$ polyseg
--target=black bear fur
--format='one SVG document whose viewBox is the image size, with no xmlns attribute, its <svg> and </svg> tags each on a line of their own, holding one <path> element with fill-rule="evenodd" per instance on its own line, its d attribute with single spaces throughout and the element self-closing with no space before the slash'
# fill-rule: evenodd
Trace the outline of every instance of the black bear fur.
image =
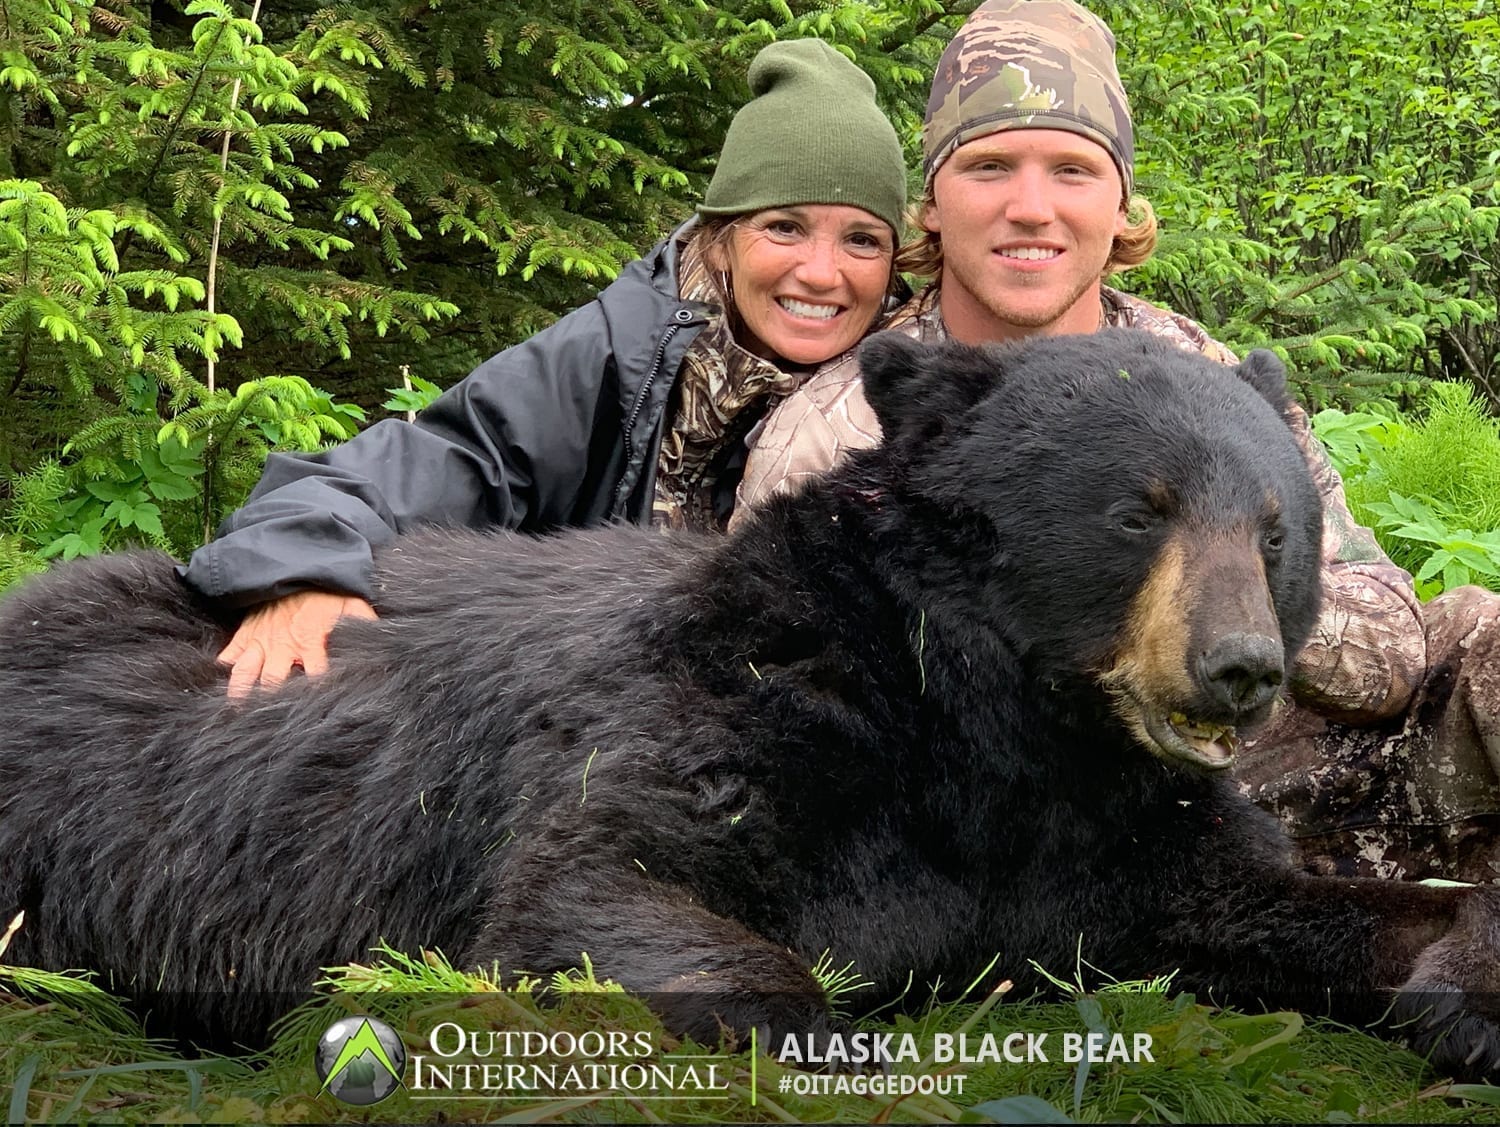
<svg viewBox="0 0 1500 1127">
<path fill-rule="evenodd" d="M 93 967 L 181 1036 L 252 1042 L 326 967 L 364 958 L 378 939 L 409 952 L 438 947 L 459 963 L 542 974 L 581 963 L 653 997 L 671 1026 L 702 1038 L 759 1025 L 776 1035 L 820 1028 L 827 1006 L 807 967 L 826 948 L 894 999 L 910 981 L 966 984 L 993 958 L 1025 987 L 1027 962 L 1072 969 L 1078 956 L 1120 978 L 1178 971 L 1177 984 L 1245 1004 L 1300 1004 L 1329 992 L 1336 1014 L 1373 1021 L 1392 998 L 1407 1017 L 1442 1004 L 1408 1029 L 1442 1068 L 1476 1076 L 1500 1062 L 1500 1030 L 1494 1019 L 1500 904 L 1492 892 L 1310 877 L 1293 871 L 1280 830 L 1238 794 L 1224 771 L 1236 726 L 1260 720 L 1317 614 L 1320 499 L 1281 416 L 1284 371 L 1270 354 L 1255 353 L 1235 372 L 1132 332 L 1010 346 L 927 350 L 889 334 L 866 344 L 861 361 L 886 442 L 763 512 L 730 539 L 611 528 L 537 538 L 432 530 L 401 538 L 376 561 L 379 621 L 343 623 L 334 634 L 331 671 L 231 704 L 215 658 L 235 620 L 181 586 L 167 557 L 138 551 L 60 566 L 0 601 L 0 921 L 27 912 L 7 959 L 36 967 Z"/>
</svg>

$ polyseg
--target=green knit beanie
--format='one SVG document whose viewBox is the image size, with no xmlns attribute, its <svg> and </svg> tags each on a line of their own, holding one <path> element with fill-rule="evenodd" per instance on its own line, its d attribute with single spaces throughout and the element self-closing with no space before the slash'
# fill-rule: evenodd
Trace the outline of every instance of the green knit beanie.
<svg viewBox="0 0 1500 1127">
<path fill-rule="evenodd" d="M 704 216 L 732 216 L 769 208 L 811 203 L 850 205 L 864 209 L 888 223 L 899 236 L 906 195 L 906 174 L 901 146 L 890 122 L 876 104 L 874 83 L 864 72 L 823 40 L 809 38 L 771 43 L 759 51 L 746 76 L 754 98 L 739 110 L 729 128 L 717 167 L 698 212 Z"/>
</svg>

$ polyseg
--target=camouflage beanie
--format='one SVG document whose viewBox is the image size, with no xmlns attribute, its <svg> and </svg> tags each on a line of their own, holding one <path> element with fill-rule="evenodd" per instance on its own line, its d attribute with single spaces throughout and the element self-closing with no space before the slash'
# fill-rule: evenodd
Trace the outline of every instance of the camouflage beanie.
<svg viewBox="0 0 1500 1127">
<path fill-rule="evenodd" d="M 823 40 L 811 38 L 774 42 L 760 50 L 746 75 L 754 98 L 738 111 L 728 130 L 718 164 L 698 212 L 705 216 L 732 216 L 766 208 L 808 204 L 843 204 L 861 208 L 884 220 L 899 235 L 906 195 L 906 172 L 903 154 L 893 126 L 875 102 L 875 85 L 864 72 Z"/>
<path fill-rule="evenodd" d="M 970 15 L 941 56 L 933 81 L 923 132 L 925 182 L 929 187 L 940 165 L 960 146 L 979 137 L 1011 129 L 1048 128 L 1074 132 L 1105 147 L 1119 170 L 1127 198 L 1133 190 L 1133 129 L 1128 102 L 1115 63 L 1115 39 L 1106 24 L 1072 0 L 987 0 Z"/>
</svg>

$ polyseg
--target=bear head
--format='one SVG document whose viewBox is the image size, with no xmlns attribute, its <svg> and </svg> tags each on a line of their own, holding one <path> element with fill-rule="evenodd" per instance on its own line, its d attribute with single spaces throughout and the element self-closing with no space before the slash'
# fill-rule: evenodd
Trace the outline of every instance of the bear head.
<svg viewBox="0 0 1500 1127">
<path fill-rule="evenodd" d="M 1225 367 L 1143 332 L 1111 329 L 1087 336 L 1044 338 L 1018 344 L 926 347 L 893 332 L 870 338 L 859 354 L 866 392 L 884 430 L 886 485 L 905 517 L 906 557 L 931 570 L 920 581 L 925 598 L 944 605 L 971 630 L 990 630 L 1040 686 L 1103 697 L 1107 708 L 1150 752 L 1212 770 L 1230 765 L 1239 730 L 1266 717 L 1318 615 L 1322 508 L 1311 472 L 1285 420 L 1285 369 L 1272 352 L 1254 351 L 1236 368 Z"/>
</svg>

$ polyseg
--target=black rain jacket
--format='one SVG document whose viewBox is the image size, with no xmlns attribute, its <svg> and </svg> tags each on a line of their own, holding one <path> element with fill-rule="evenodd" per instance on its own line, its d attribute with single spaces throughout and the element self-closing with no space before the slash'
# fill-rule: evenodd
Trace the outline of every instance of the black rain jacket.
<svg viewBox="0 0 1500 1127">
<path fill-rule="evenodd" d="M 678 298 L 677 247 L 685 227 L 628 266 L 597 298 L 533 337 L 492 357 L 409 422 L 384 419 L 341 446 L 317 454 L 272 454 L 247 504 L 224 521 L 215 540 L 196 551 L 178 573 L 200 593 L 239 606 L 261 603 L 302 589 L 318 588 L 371 598 L 372 551 L 420 523 L 530 530 L 593 525 L 620 519 L 648 525 L 669 397 L 687 348 L 708 321 L 711 307 Z"/>
</svg>

